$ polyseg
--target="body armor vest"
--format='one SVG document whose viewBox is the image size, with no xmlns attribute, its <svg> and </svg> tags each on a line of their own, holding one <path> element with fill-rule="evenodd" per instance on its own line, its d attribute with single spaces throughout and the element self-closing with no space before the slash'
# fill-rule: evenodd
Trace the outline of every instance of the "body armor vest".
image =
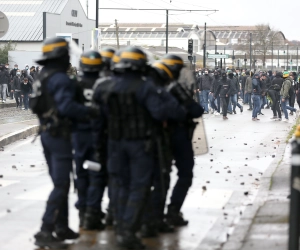
<svg viewBox="0 0 300 250">
<path fill-rule="evenodd" d="M 78 99 L 79 102 L 87 107 L 91 107 L 92 105 L 92 100 L 94 92 L 94 88 L 95 81 L 98 79 L 91 78 L 87 78 L 83 76 L 78 79 L 79 90 L 77 91 L 82 92 L 77 94 L 78 97 L 75 99 Z"/>
<path fill-rule="evenodd" d="M 105 86 L 106 91 L 101 91 L 103 97 L 101 98 L 106 102 L 108 109 L 108 138 L 115 140 L 126 139 L 128 140 L 145 139 L 149 138 L 152 134 L 152 124 L 153 124 L 151 116 L 147 110 L 140 104 L 138 102 L 136 96 L 137 91 L 142 85 L 144 83 L 142 79 L 136 81 L 131 83 L 126 90 L 121 92 L 115 91 L 113 87 L 114 83 L 112 82 L 108 89 L 107 87 L 108 83 L 104 81 L 103 86 Z"/>
</svg>

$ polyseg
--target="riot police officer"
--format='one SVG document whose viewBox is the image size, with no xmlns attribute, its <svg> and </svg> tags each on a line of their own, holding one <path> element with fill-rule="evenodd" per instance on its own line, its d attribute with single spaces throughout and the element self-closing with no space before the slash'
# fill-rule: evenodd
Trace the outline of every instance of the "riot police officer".
<svg viewBox="0 0 300 250">
<path fill-rule="evenodd" d="M 103 61 L 104 67 L 101 73 L 103 73 L 104 76 L 110 76 L 111 74 L 111 62 L 113 57 L 115 53 L 115 50 L 113 48 L 105 47 L 100 52 Z"/>
<path fill-rule="evenodd" d="M 193 177 L 194 155 L 192 145 L 192 136 L 196 125 L 193 121 L 193 118 L 197 118 L 201 117 L 204 111 L 202 107 L 197 104 L 189 93 L 193 92 L 185 88 L 187 79 L 180 77 L 180 74 L 184 66 L 183 60 L 178 56 L 170 54 L 165 55 L 162 60 L 170 69 L 175 80 L 182 79 L 181 82 L 171 86 L 171 92 L 178 99 L 181 104 L 185 106 L 189 114 L 183 122 L 176 121 L 169 119 L 168 124 L 172 125 L 171 141 L 173 156 L 178 173 L 178 180 L 174 187 L 171 197 L 171 201 L 169 205 L 166 217 L 169 224 L 176 226 L 188 225 L 188 221 L 184 219 L 182 214 L 180 211 L 192 182 Z"/>
<path fill-rule="evenodd" d="M 102 222 L 103 214 L 101 210 L 101 202 L 107 182 L 107 173 L 105 168 L 101 168 L 100 172 L 87 170 L 83 168 L 83 165 L 86 160 L 92 161 L 92 162 L 96 161 L 93 141 L 92 126 L 91 121 L 85 121 L 77 124 L 76 128 L 72 134 L 72 141 L 75 152 L 74 157 L 76 165 L 76 187 L 78 191 L 78 200 L 75 206 L 79 210 L 80 226 L 87 230 L 99 230 L 104 229 L 104 225 Z M 95 83 L 99 76 L 99 74 L 104 65 L 100 53 L 92 50 L 82 53 L 80 60 L 80 67 L 82 72 L 79 76 L 77 81 L 78 85 L 78 93 L 77 98 L 78 102 L 88 107 L 92 107 L 93 88 Z"/>
<path fill-rule="evenodd" d="M 45 40 L 42 48 L 43 54 L 42 58 L 36 61 L 37 63 L 44 66 L 38 78 L 33 87 L 34 92 L 30 101 L 30 106 L 33 112 L 38 115 L 40 123 L 40 128 L 41 140 L 50 174 L 54 187 L 48 199 L 45 212 L 42 219 L 41 231 L 34 236 L 36 240 L 35 244 L 40 247 L 59 248 L 65 246 L 62 241 L 66 239 L 75 239 L 79 237 L 79 234 L 72 231 L 68 225 L 68 195 L 70 184 L 70 173 L 72 170 L 72 147 L 70 138 L 72 122 L 74 125 L 78 119 L 89 119 L 94 115 L 95 111 L 74 101 L 75 95 L 75 86 L 66 74 L 68 67 L 70 58 L 69 53 L 69 43 L 64 39 L 56 37 Z M 52 236 L 55 230 L 56 236 Z"/>
<path fill-rule="evenodd" d="M 110 176 L 114 176 L 118 184 L 118 195 L 117 204 L 113 204 L 117 209 L 116 217 L 117 227 L 117 241 L 120 246 L 131 249 L 144 249 L 144 246 L 135 234 L 140 227 L 140 221 L 143 209 L 150 189 L 154 163 L 152 155 L 152 146 L 153 127 L 154 119 L 162 121 L 167 119 L 168 115 L 174 115 L 183 119 L 186 114 L 185 110 L 180 107 L 177 101 L 165 92 L 158 93 L 152 82 L 144 76 L 147 66 L 146 64 L 147 60 L 146 54 L 138 48 L 134 47 L 128 47 L 121 52 L 114 65 L 114 71 L 118 73 L 113 77 L 113 82 L 108 89 L 106 84 L 99 84 L 95 91 L 95 101 L 101 105 L 105 105 L 109 111 L 107 115 L 108 131 L 108 171 Z"/>
</svg>

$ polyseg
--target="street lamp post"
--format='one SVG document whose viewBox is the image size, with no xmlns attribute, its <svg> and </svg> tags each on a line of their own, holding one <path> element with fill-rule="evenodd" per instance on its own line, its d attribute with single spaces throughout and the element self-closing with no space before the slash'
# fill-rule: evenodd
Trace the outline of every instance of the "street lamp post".
<svg viewBox="0 0 300 250">
<path fill-rule="evenodd" d="M 288 44 L 286 44 L 287 46 L 287 53 L 286 56 L 287 54 L 286 60 L 287 58 L 286 64 L 286 68 L 288 71 L 288 48 L 289 50 Z"/>
<path fill-rule="evenodd" d="M 246 63 L 247 61 L 246 54 L 245 52 L 244 63 L 244 67 L 246 71 Z"/>
<path fill-rule="evenodd" d="M 224 58 L 224 68 L 226 71 L 226 66 L 225 57 Z M 226 54 L 225 51 L 225 46 L 224 49 L 224 56 Z"/>
<path fill-rule="evenodd" d="M 217 68 L 217 58 L 215 58 L 215 68 Z M 215 54 L 217 54 L 217 45 L 215 45 Z"/>
<path fill-rule="evenodd" d="M 297 48 L 297 53 L 296 66 L 296 67 L 298 73 L 298 46 Z"/>
<path fill-rule="evenodd" d="M 252 33 L 250 33 L 250 70 L 251 72 L 252 64 Z"/>
</svg>

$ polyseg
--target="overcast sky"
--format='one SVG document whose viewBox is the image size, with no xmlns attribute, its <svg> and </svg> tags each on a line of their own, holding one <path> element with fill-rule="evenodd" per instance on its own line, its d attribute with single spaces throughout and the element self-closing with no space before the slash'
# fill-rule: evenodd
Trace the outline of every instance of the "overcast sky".
<svg viewBox="0 0 300 250">
<path fill-rule="evenodd" d="M 208 26 L 225 25 L 255 25 L 259 23 L 264 23 L 268 24 L 274 29 L 282 31 L 288 40 L 300 40 L 300 33 L 298 27 L 299 20 L 298 13 L 300 9 L 300 0 L 253 0 L 249 1 L 243 0 L 209 0 L 205 1 L 195 0 L 99 0 L 99 7 L 128 8 L 154 8 L 163 9 L 167 8 L 172 9 L 217 9 L 217 12 L 178 12 L 170 11 L 169 23 L 185 23 L 203 25 L 205 21 Z M 103 10 L 99 10 L 99 22 L 113 23 L 116 18 L 120 22 L 131 22 L 142 23 L 159 22 L 164 23 L 166 20 L 165 11 L 131 11 Z M 95 19 L 95 10 L 96 0 L 88 0 L 89 4 L 89 18 Z M 80 0 L 86 11 L 86 6 L 87 0 Z"/>
</svg>

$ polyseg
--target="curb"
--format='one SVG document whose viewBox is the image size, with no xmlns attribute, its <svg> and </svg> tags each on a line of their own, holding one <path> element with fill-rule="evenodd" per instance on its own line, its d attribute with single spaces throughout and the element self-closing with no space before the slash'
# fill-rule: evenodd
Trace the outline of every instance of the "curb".
<svg viewBox="0 0 300 250">
<path fill-rule="evenodd" d="M 16 107 L 16 103 L 8 103 L 4 104 L 0 104 L 0 109 L 7 108 Z"/>
<path fill-rule="evenodd" d="M 17 141 L 25 138 L 32 135 L 37 133 L 38 131 L 39 126 L 37 125 L 33 125 L 21 130 L 17 131 L 6 135 L 2 137 L 0 137 L 0 147 L 3 147 Z"/>
</svg>

